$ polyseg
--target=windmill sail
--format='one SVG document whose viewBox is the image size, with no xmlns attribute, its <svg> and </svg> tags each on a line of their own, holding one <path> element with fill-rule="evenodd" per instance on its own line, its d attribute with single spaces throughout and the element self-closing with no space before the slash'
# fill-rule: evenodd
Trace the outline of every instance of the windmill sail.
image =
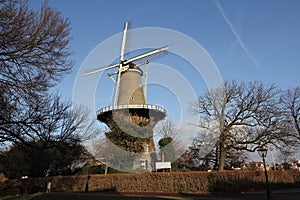
<svg viewBox="0 0 300 200">
<path fill-rule="evenodd" d="M 124 25 L 124 29 L 123 34 L 121 46 L 120 59 L 120 61 L 124 61 L 124 55 L 129 52 L 129 31 L 131 27 L 131 22 L 126 22 Z"/>
<path fill-rule="evenodd" d="M 145 94 L 141 87 L 141 76 L 143 75 L 143 71 L 138 67 L 142 65 L 147 64 L 151 61 L 161 57 L 165 55 L 168 51 L 169 46 L 166 46 L 138 55 L 127 60 L 126 61 L 124 57 L 128 50 L 129 50 L 128 46 L 129 31 L 131 26 L 131 22 L 125 22 L 124 27 L 121 45 L 120 56 L 120 62 L 115 64 L 109 65 L 109 66 L 87 72 L 83 75 L 90 75 L 98 72 L 107 70 L 118 67 L 118 71 L 114 73 L 110 73 L 109 76 L 117 74 L 116 85 L 114 94 L 113 105 L 115 106 L 119 105 L 140 104 L 146 104 Z"/>
<path fill-rule="evenodd" d="M 116 64 L 115 64 L 105 67 L 94 70 L 92 70 L 83 74 L 84 76 L 93 74 L 99 72 L 114 68 L 120 65 L 118 64 L 120 63 Z"/>
</svg>

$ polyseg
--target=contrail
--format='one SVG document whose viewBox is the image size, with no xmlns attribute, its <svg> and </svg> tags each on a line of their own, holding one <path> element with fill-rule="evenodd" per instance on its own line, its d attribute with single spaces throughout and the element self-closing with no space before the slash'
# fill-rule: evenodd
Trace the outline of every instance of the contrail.
<svg viewBox="0 0 300 200">
<path fill-rule="evenodd" d="M 244 43 L 229 20 L 225 14 L 225 13 L 221 5 L 218 0 L 214 0 L 215 3 L 223 18 L 236 38 L 238 42 L 247 55 L 257 68 L 261 68 L 260 65 L 252 54 L 245 45 Z"/>
</svg>

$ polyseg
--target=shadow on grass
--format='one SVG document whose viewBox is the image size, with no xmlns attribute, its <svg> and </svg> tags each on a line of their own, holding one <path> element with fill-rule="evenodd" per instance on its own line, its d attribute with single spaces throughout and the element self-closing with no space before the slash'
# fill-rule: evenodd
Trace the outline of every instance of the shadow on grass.
<svg viewBox="0 0 300 200">
<path fill-rule="evenodd" d="M 12 196 L 0 197 L 0 200 L 29 200 L 37 198 L 38 200 L 40 196 L 44 194 L 40 193 L 36 193 L 34 194 L 27 195 L 21 196 Z"/>
<path fill-rule="evenodd" d="M 115 200 L 113 199 L 120 200 L 149 200 L 155 200 L 172 199 L 171 197 L 165 198 L 167 197 L 162 197 L 142 196 L 129 196 L 131 195 L 122 196 L 122 194 L 116 193 L 112 193 L 108 194 L 104 193 L 56 193 L 48 194 L 42 193 L 39 193 L 35 194 L 27 195 L 16 197 L 6 197 L 0 198 L 0 200 L 72 200 L 76 199 L 83 200 L 100 200 L 98 199 L 105 200 Z M 190 198 L 175 198 L 177 199 L 186 200 L 190 200 Z"/>
</svg>

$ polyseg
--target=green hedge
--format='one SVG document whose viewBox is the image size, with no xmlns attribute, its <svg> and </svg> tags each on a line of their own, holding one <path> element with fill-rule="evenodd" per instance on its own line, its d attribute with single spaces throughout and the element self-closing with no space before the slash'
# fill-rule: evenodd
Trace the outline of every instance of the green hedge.
<svg viewBox="0 0 300 200">
<path fill-rule="evenodd" d="M 239 171 L 217 172 L 191 172 L 151 173 L 129 174 L 92 175 L 89 178 L 88 187 L 89 191 L 104 191 L 127 192 L 157 192 L 178 193 L 199 194 L 215 192 L 242 192 L 263 190 L 265 186 L 265 177 L 263 171 Z M 23 192 L 30 193 L 40 191 L 45 191 L 46 183 L 51 180 L 52 184 L 52 191 L 61 192 L 74 192 L 85 191 L 87 177 L 83 175 L 78 176 L 61 176 L 45 178 L 32 178 L 20 180 L 12 180 L 6 182 L 6 188 L 23 188 Z M 300 186 L 300 172 L 296 171 L 268 171 L 269 179 L 272 189 L 298 187 Z"/>
</svg>

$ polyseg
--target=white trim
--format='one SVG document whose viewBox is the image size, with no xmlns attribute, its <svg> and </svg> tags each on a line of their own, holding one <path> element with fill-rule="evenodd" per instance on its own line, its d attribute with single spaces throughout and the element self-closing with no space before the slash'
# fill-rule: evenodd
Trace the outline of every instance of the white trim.
<svg viewBox="0 0 300 200">
<path fill-rule="evenodd" d="M 158 111 L 166 113 L 166 109 L 164 109 L 164 108 L 157 105 L 154 105 L 147 104 L 143 105 L 121 105 L 109 106 L 99 109 L 96 114 L 98 115 L 102 113 L 115 110 L 130 109 L 143 109 L 158 110 Z"/>
</svg>

